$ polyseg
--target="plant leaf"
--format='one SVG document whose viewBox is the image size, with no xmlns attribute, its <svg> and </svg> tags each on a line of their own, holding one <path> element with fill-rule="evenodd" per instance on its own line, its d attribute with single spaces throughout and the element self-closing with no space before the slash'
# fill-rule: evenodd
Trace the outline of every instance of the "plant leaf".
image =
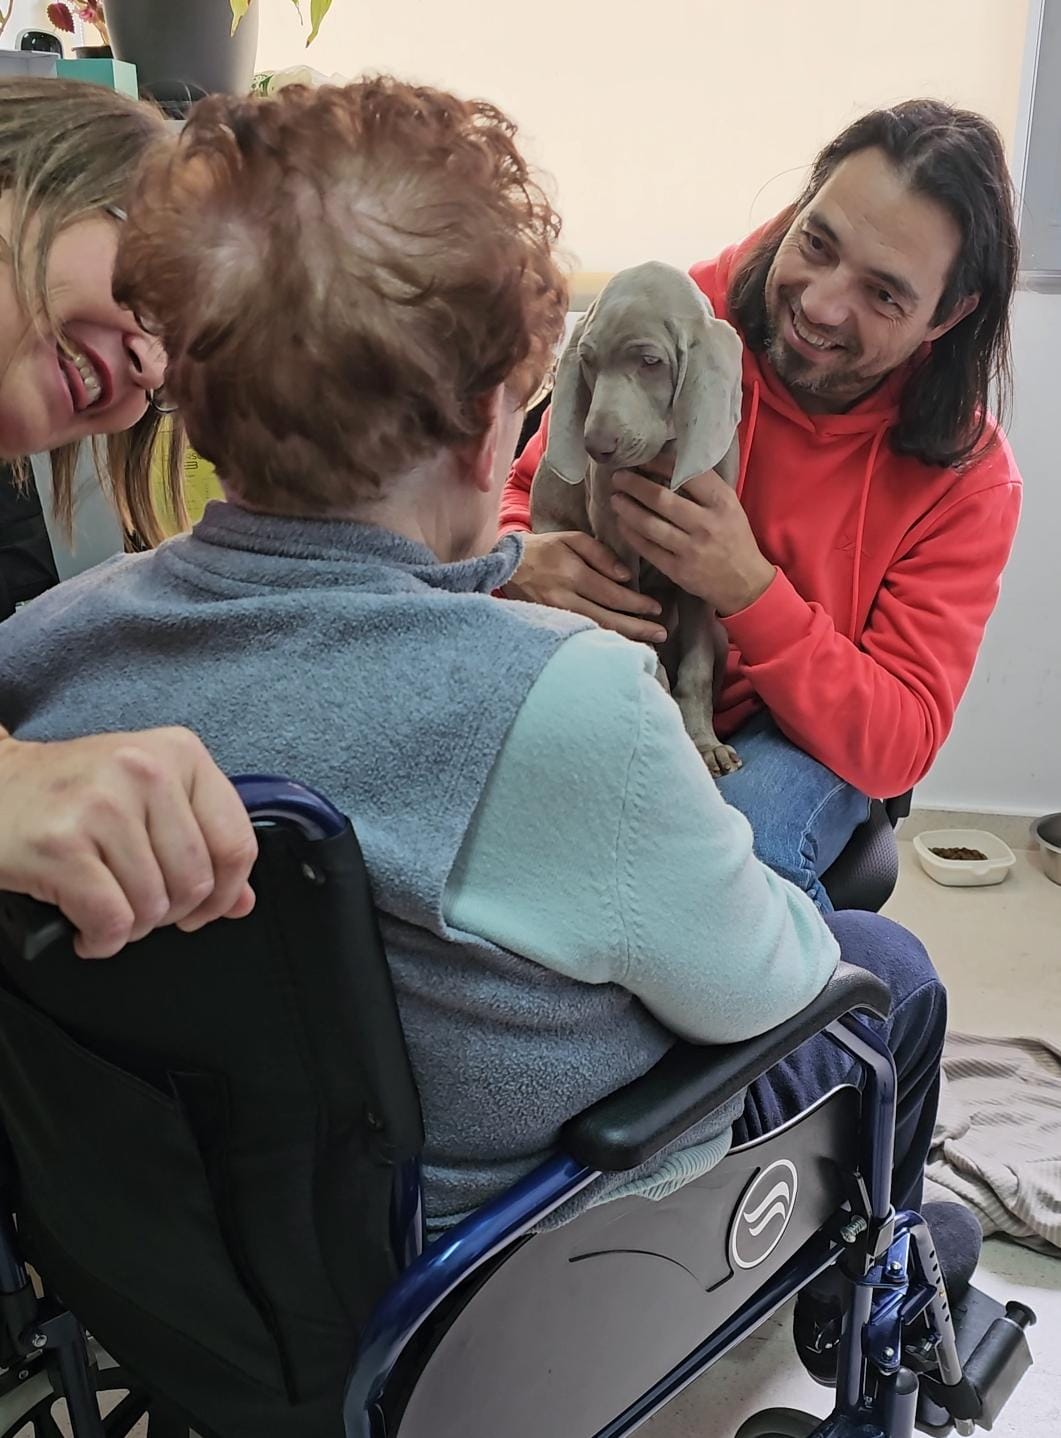
<svg viewBox="0 0 1061 1438">
<path fill-rule="evenodd" d="M 307 40 L 307 47 L 316 38 L 321 25 L 331 6 L 331 0 L 310 0 L 311 32 Z"/>
<path fill-rule="evenodd" d="M 73 18 L 69 9 L 65 3 L 54 3 L 47 6 L 47 14 L 49 21 L 56 30 L 71 35 L 75 33 Z"/>
<path fill-rule="evenodd" d="M 230 0 L 230 5 L 233 17 L 231 33 L 235 33 L 240 23 L 248 11 L 250 6 L 251 0 Z"/>
</svg>

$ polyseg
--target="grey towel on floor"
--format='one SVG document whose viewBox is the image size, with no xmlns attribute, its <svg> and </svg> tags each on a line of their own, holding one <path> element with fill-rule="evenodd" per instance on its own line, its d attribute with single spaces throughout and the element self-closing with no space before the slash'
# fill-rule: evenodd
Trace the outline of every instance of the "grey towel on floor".
<svg viewBox="0 0 1061 1438">
<path fill-rule="evenodd" d="M 943 1094 L 927 1171 L 926 1197 L 931 1200 L 957 1198 L 975 1212 L 987 1236 L 1000 1233 L 1045 1253 L 1061 1251 L 1061 1049 L 1044 1040 L 1023 1038 L 988 1038 L 951 1033 L 945 1049 Z"/>
</svg>

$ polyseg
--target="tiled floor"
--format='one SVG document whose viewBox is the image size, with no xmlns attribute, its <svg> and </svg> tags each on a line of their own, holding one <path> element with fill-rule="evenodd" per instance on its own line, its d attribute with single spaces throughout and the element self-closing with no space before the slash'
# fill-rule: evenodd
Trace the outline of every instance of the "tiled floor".
<svg viewBox="0 0 1061 1438">
<path fill-rule="evenodd" d="M 887 913 L 916 932 L 928 946 L 950 990 L 952 1027 L 987 1034 L 1058 1036 L 1061 1031 L 1061 888 L 1050 884 L 1026 850 L 1018 853 L 1018 865 L 1002 887 L 976 890 L 949 890 L 938 887 L 921 872 L 909 843 L 902 843 L 902 878 Z M 790 1337 L 790 1311 L 785 1309 L 640 1431 L 648 1438 L 730 1438 L 747 1416 L 767 1407 L 791 1407 L 822 1415 L 828 1411 L 827 1395 L 804 1375 L 794 1355 Z M 1036 1365 L 1026 1377 L 993 1431 L 997 1438 L 1055 1438 L 1061 1430 L 1061 1258 L 1047 1258 L 1006 1242 L 992 1241 L 986 1244 L 977 1283 L 993 1296 L 1022 1299 L 1038 1312 L 1039 1323 L 1031 1335 Z"/>
</svg>

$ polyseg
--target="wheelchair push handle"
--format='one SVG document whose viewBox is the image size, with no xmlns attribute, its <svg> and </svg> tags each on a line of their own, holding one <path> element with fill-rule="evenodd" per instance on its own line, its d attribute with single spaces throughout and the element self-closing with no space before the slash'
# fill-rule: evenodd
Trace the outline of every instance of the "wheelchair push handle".
<svg viewBox="0 0 1061 1438">
<path fill-rule="evenodd" d="M 307 839 L 318 840 L 336 837 L 347 828 L 347 818 L 319 792 L 309 786 L 277 776 L 263 775 L 235 775 L 230 779 L 254 824 L 275 822 L 294 828 Z"/>
<path fill-rule="evenodd" d="M 231 780 L 255 826 L 278 824 L 290 827 L 310 841 L 337 837 L 347 826 L 347 818 L 322 795 L 310 787 L 278 776 L 252 775 L 233 775 Z M 14 937 L 24 961 L 32 963 L 58 943 L 71 943 L 75 929 L 67 918 L 54 907 L 24 895 L 4 894 L 0 896 L 0 922 Z"/>
</svg>

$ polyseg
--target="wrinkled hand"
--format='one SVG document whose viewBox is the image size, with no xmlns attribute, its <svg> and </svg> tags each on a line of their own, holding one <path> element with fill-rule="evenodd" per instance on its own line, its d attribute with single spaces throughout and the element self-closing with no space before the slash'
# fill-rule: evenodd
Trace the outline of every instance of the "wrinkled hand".
<svg viewBox="0 0 1061 1438">
<path fill-rule="evenodd" d="M 682 589 L 707 601 L 723 616 L 739 612 L 759 598 L 773 581 L 776 571 L 758 547 L 746 515 L 734 491 L 713 470 L 690 480 L 677 493 L 634 472 L 620 471 L 613 478 L 613 505 L 621 533 L 632 548 Z"/>
<path fill-rule="evenodd" d="M 515 575 L 503 591 L 508 598 L 530 601 L 579 613 L 630 639 L 651 644 L 662 643 L 668 637 L 664 628 L 650 619 L 660 613 L 659 603 L 624 586 L 630 575 L 607 546 L 579 530 L 548 534 L 526 534 L 524 556 Z"/>
<path fill-rule="evenodd" d="M 58 906 L 77 930 L 76 949 L 82 958 L 105 958 L 157 927 L 175 923 L 189 932 L 219 917 L 241 918 L 251 911 L 255 899 L 247 881 L 257 850 L 253 829 L 236 791 L 217 768 L 199 739 L 187 730 L 173 728 L 41 744 L 14 740 L 0 727 L 0 886 Z"/>
</svg>

